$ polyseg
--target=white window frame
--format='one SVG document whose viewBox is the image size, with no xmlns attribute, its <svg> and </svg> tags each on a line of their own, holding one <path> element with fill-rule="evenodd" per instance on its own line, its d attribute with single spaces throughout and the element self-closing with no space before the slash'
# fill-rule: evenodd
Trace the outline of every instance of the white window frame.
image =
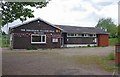
<svg viewBox="0 0 120 77">
<path fill-rule="evenodd" d="M 68 33 L 67 36 L 68 37 L 78 37 L 78 34 L 76 33 Z M 73 36 L 71 35 L 73 34 Z"/>
<path fill-rule="evenodd" d="M 92 37 L 96 37 L 96 34 L 92 34 L 80 33 L 67 33 L 67 37 Z M 74 36 L 71 36 L 72 35 Z M 83 35 L 84 36 L 82 36 L 82 35 Z M 93 36 L 90 36 L 91 35 Z"/>
<path fill-rule="evenodd" d="M 89 37 L 88 34 L 84 34 L 84 37 Z"/>
<path fill-rule="evenodd" d="M 93 37 L 93 34 L 88 34 L 89 37 Z"/>
<path fill-rule="evenodd" d="M 95 38 L 94 37 L 93 42 L 97 43 L 97 38 Z"/>
<path fill-rule="evenodd" d="M 46 43 L 46 35 L 33 34 L 31 34 L 31 43 L 34 44 L 42 44 Z M 41 42 L 33 42 L 32 40 L 32 36 L 40 36 L 41 38 Z M 42 36 L 45 36 L 45 42 L 42 42 L 43 38 Z"/>
<path fill-rule="evenodd" d="M 78 33 L 78 37 L 83 37 L 81 36 L 83 35 Z"/>
<path fill-rule="evenodd" d="M 96 37 L 96 34 L 93 34 L 93 37 Z"/>
</svg>

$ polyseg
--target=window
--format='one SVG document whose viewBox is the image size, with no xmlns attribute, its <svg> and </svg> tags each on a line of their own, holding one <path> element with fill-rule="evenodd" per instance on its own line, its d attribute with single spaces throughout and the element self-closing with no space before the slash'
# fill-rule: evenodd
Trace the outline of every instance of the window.
<svg viewBox="0 0 120 77">
<path fill-rule="evenodd" d="M 94 37 L 93 42 L 95 42 L 96 44 L 97 40 L 96 37 L 95 39 Z"/>
<path fill-rule="evenodd" d="M 68 37 L 73 37 L 77 35 L 73 33 L 72 33 L 67 34 Z"/>
<path fill-rule="evenodd" d="M 96 34 L 88 34 L 89 37 L 96 37 Z"/>
<path fill-rule="evenodd" d="M 93 34 L 93 37 L 96 37 L 96 34 Z"/>
<path fill-rule="evenodd" d="M 75 33 L 70 33 L 66 35 L 68 36 L 66 37 L 89 37 L 89 35 L 87 34 Z"/>
<path fill-rule="evenodd" d="M 84 37 L 88 37 L 88 34 L 84 34 Z"/>
<path fill-rule="evenodd" d="M 31 43 L 46 43 L 46 35 L 33 34 L 31 36 Z"/>
<path fill-rule="evenodd" d="M 84 37 L 84 34 L 82 34 L 82 37 Z"/>
<path fill-rule="evenodd" d="M 93 34 L 89 34 L 90 37 L 93 37 Z"/>
<path fill-rule="evenodd" d="M 85 34 L 77 33 L 69 33 L 68 32 L 67 37 L 96 37 L 96 34 L 91 34 L 83 33 Z"/>
<path fill-rule="evenodd" d="M 56 29 L 56 32 L 60 32 L 60 30 Z"/>
<path fill-rule="evenodd" d="M 74 36 L 77 36 L 77 34 L 74 34 Z"/>
<path fill-rule="evenodd" d="M 82 37 L 90 37 L 90 34 L 81 34 Z"/>
<path fill-rule="evenodd" d="M 70 36 L 70 34 L 67 34 L 67 36 Z"/>
<path fill-rule="evenodd" d="M 54 38 L 53 37 L 52 42 L 58 42 L 58 38 Z"/>
<path fill-rule="evenodd" d="M 74 34 L 70 34 L 70 36 L 74 36 Z"/>
<path fill-rule="evenodd" d="M 79 37 L 83 35 L 82 34 L 78 34 Z"/>
</svg>

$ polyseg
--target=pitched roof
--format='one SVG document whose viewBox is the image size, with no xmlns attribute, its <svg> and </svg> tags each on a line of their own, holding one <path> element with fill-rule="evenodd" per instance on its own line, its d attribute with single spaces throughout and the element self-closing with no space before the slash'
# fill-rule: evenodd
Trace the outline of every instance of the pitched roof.
<svg viewBox="0 0 120 77">
<path fill-rule="evenodd" d="M 64 30 L 61 31 L 69 33 L 85 33 L 94 34 L 92 33 L 99 34 L 109 34 L 107 32 L 99 28 L 93 27 L 79 27 L 75 26 L 61 25 L 54 25 Z"/>
<path fill-rule="evenodd" d="M 54 25 L 40 18 L 36 18 L 29 21 L 26 21 L 23 23 L 16 25 L 12 27 L 9 28 L 15 28 L 21 26 L 25 24 L 27 24 L 31 22 L 39 20 L 44 22 L 54 27 L 63 31 L 63 32 L 72 33 L 87 33 L 94 34 L 92 33 L 99 34 L 109 34 L 107 32 L 99 28 L 91 27 L 81 27 L 75 26 L 61 25 Z"/>
<path fill-rule="evenodd" d="M 55 28 L 62 30 L 62 29 L 46 21 L 40 18 L 36 18 L 29 21 L 26 21 L 17 25 L 16 25 L 12 27 L 9 28 L 15 28 L 21 26 L 25 24 L 27 24 L 31 22 L 33 22 L 39 20 L 48 24 L 54 27 Z"/>
</svg>

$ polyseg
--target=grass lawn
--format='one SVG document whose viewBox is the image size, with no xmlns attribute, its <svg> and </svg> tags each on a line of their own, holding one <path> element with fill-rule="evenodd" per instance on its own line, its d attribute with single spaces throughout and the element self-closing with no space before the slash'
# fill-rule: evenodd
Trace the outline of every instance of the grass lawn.
<svg viewBox="0 0 120 77">
<path fill-rule="evenodd" d="M 69 59 L 77 63 L 85 65 L 90 65 L 94 67 L 94 63 L 96 66 L 96 63 L 98 67 L 101 67 L 99 68 L 106 70 L 104 71 L 113 72 L 116 68 L 117 70 L 117 68 L 114 63 L 114 54 L 112 53 L 108 54 L 110 55 L 104 56 L 94 56 L 96 55 L 90 56 L 80 56 L 76 55 L 74 56 L 70 56 Z"/>
<path fill-rule="evenodd" d="M 118 41 L 118 39 L 116 38 L 109 38 L 109 44 L 110 46 L 114 46 Z"/>
</svg>

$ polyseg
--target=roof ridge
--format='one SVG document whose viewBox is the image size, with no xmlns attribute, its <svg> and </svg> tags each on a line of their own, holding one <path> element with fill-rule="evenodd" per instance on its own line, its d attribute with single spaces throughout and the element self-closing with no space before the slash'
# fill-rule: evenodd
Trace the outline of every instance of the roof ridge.
<svg viewBox="0 0 120 77">
<path fill-rule="evenodd" d="M 95 27 L 85 27 L 79 26 L 67 25 L 54 25 L 56 26 L 60 26 L 71 27 L 75 27 L 86 28 L 97 28 Z"/>
<path fill-rule="evenodd" d="M 27 20 L 22 23 L 19 24 L 15 26 L 9 28 L 15 28 L 20 26 L 26 24 L 30 23 L 34 21 L 39 20 L 48 24 L 52 26 L 61 30 L 64 30 L 56 26 L 55 25 L 48 22 L 39 17 L 35 18 L 32 19 L 27 21 Z"/>
</svg>

